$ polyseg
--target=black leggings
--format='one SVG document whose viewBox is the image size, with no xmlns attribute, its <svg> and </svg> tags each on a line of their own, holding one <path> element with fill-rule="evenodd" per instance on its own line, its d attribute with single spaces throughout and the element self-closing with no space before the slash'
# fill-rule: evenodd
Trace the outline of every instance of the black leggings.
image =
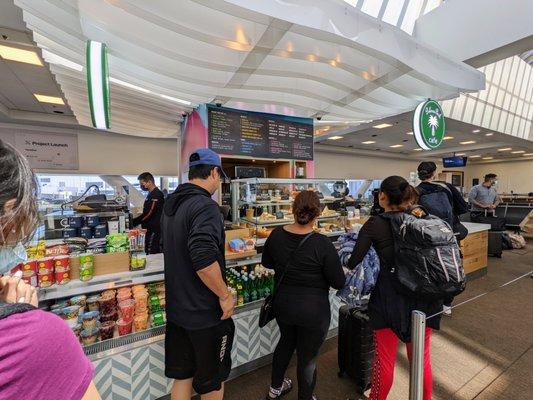
<svg viewBox="0 0 533 400">
<path fill-rule="evenodd" d="M 287 368 L 295 350 L 297 351 L 298 400 L 311 400 L 313 395 L 317 377 L 316 366 L 317 357 L 328 332 L 330 317 L 329 302 L 327 297 L 319 296 L 304 296 L 300 295 L 296 297 L 280 294 L 280 302 L 285 303 L 285 307 L 278 315 L 277 320 L 281 335 L 273 356 L 272 375 L 271 386 L 276 389 L 281 389 Z"/>
</svg>

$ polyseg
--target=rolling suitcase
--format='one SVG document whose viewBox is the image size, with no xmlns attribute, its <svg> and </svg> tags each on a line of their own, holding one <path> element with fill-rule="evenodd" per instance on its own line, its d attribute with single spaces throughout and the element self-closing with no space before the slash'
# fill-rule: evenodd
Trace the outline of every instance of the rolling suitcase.
<svg viewBox="0 0 533 400">
<path fill-rule="evenodd" d="M 488 254 L 498 258 L 502 258 L 503 246 L 503 231 L 497 232 L 499 231 L 488 231 Z"/>
<path fill-rule="evenodd" d="M 346 306 L 342 306 L 339 311 L 338 359 L 339 369 L 339 377 L 343 377 L 345 374 L 354 380 L 360 391 L 361 394 L 370 387 L 372 372 L 372 366 L 374 355 L 374 345 L 373 330 L 370 324 L 368 316 L 365 312 Z"/>
</svg>

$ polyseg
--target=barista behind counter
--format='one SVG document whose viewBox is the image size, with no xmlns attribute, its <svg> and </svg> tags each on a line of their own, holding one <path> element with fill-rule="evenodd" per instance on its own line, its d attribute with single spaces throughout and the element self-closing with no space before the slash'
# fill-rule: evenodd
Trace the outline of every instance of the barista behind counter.
<svg viewBox="0 0 533 400">
<path fill-rule="evenodd" d="M 349 194 L 349 189 L 345 182 L 339 181 L 334 184 L 333 189 L 332 195 L 336 200 L 327 207 L 330 209 L 336 211 L 342 210 L 346 210 L 347 206 L 357 207 L 357 203 Z"/>
<path fill-rule="evenodd" d="M 155 184 L 154 176 L 148 172 L 144 172 L 138 176 L 141 190 L 149 192 L 145 200 L 143 207 L 143 211 L 141 215 L 133 219 L 133 226 L 141 225 L 143 229 L 147 229 L 145 245 L 145 250 L 147 254 L 154 254 L 161 253 L 161 220 L 164 203 L 164 194 Z"/>
</svg>

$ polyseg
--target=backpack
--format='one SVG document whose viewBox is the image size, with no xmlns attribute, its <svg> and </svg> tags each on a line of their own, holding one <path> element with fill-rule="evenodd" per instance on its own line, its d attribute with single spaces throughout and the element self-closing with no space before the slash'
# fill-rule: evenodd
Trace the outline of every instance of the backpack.
<svg viewBox="0 0 533 400">
<path fill-rule="evenodd" d="M 430 191 L 418 186 L 417 189 L 419 193 L 419 205 L 423 207 L 430 214 L 436 216 L 445 221 L 446 221 L 453 230 L 454 222 L 453 206 L 450 201 L 451 190 L 444 184 L 433 182 L 432 186 L 435 190 Z"/>
<path fill-rule="evenodd" d="M 409 210 L 401 213 L 386 213 L 381 216 L 391 221 L 395 250 L 395 264 L 392 268 L 391 272 L 401 292 L 430 300 L 444 299 L 458 295 L 465 289 L 465 274 L 458 244 L 453 232 L 449 225 L 441 219 L 426 212 L 424 208 L 419 206 L 415 206 Z M 425 212 L 420 217 L 413 215 L 413 211 L 420 209 Z"/>
<path fill-rule="evenodd" d="M 352 307 L 362 309 L 366 308 L 371 293 L 377 281 L 380 269 L 379 258 L 374 248 L 371 247 L 361 263 L 352 270 L 348 271 L 344 288 L 338 291 L 337 295 L 343 302 Z M 347 265 L 356 243 L 358 235 L 355 233 L 348 233 L 339 237 L 340 248 L 338 252 L 342 267 Z"/>
<path fill-rule="evenodd" d="M 526 243 L 525 239 L 521 234 L 517 233 L 509 233 L 509 236 L 511 241 L 512 249 L 521 249 L 525 247 L 526 247 Z"/>
</svg>

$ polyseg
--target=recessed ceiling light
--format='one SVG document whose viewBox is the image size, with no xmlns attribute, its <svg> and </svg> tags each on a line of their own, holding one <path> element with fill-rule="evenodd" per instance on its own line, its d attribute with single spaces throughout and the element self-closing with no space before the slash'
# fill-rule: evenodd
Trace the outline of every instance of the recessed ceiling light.
<svg viewBox="0 0 533 400">
<path fill-rule="evenodd" d="M 61 105 L 65 105 L 65 104 L 62 98 L 54 96 L 51 96 L 39 94 L 34 94 L 35 98 L 40 102 L 45 103 L 56 104 Z"/>
<path fill-rule="evenodd" d="M 369 140 L 370 141 L 365 141 L 361 143 L 363 144 L 373 144 L 377 142 L 373 141 Z"/>
<path fill-rule="evenodd" d="M 524 154 L 522 155 L 524 156 L 533 156 L 533 153 L 526 153 Z"/>
<path fill-rule="evenodd" d="M 406 132 L 407 135 L 413 135 L 413 134 L 412 130 L 411 132 Z"/>
<path fill-rule="evenodd" d="M 373 126 L 373 128 L 379 129 L 388 128 L 386 127 L 390 127 L 393 125 L 391 124 L 390 124 L 385 123 L 381 124 Z"/>
<path fill-rule="evenodd" d="M 389 146 L 391 148 L 399 148 L 404 146 L 401 144 L 397 144 Z"/>
<path fill-rule="evenodd" d="M 522 154 L 526 152 L 524 150 L 520 150 L 518 151 L 513 151 L 510 153 L 515 154 Z"/>
<path fill-rule="evenodd" d="M 457 153 L 454 155 L 459 156 L 464 156 L 467 154 L 465 153 Z"/>
<path fill-rule="evenodd" d="M 423 151 L 423 149 L 421 148 L 417 148 L 413 149 L 413 151 Z"/>
<path fill-rule="evenodd" d="M 491 160 L 495 157 L 484 157 L 481 159 L 486 160 Z"/>
<path fill-rule="evenodd" d="M 342 136 L 332 136 L 327 139 L 329 140 L 337 140 L 342 139 Z"/>
<path fill-rule="evenodd" d="M 475 144 L 477 142 L 472 140 L 470 141 L 468 141 L 460 142 L 461 145 Z"/>
<path fill-rule="evenodd" d="M 469 158 L 481 158 L 481 155 L 472 155 L 474 156 L 470 156 Z"/>
<path fill-rule="evenodd" d="M 446 136 L 442 139 L 445 140 L 451 140 L 455 138 L 452 136 Z"/>
<path fill-rule="evenodd" d="M 0 55 L 3 59 L 18 62 L 30 64 L 34 65 L 43 66 L 42 62 L 36 52 L 17 48 L 0 45 Z"/>
<path fill-rule="evenodd" d="M 478 133 L 481 131 L 478 129 L 471 131 L 474 133 Z"/>
<path fill-rule="evenodd" d="M 489 133 L 485 134 L 485 136 L 492 136 L 495 134 L 493 133 Z"/>
<path fill-rule="evenodd" d="M 505 148 L 498 149 L 499 152 L 509 151 L 513 149 L 509 147 Z"/>
</svg>

